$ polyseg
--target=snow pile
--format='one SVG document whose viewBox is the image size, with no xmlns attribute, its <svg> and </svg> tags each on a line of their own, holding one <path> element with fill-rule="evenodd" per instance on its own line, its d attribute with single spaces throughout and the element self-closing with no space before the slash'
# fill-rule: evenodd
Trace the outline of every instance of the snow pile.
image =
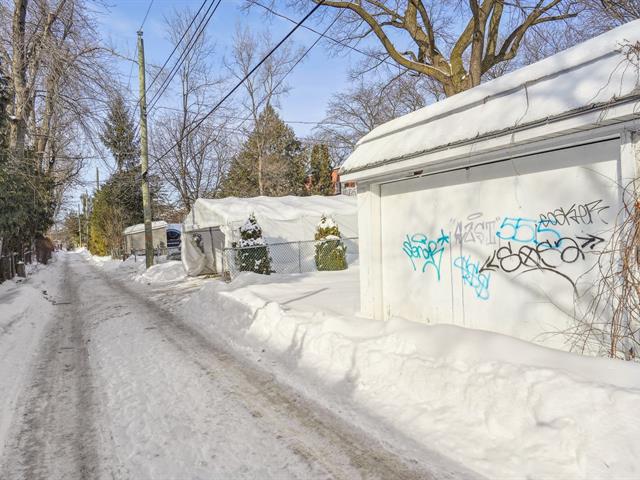
<svg viewBox="0 0 640 480">
<path fill-rule="evenodd" d="M 166 261 L 166 262 L 155 265 L 139 274 L 134 277 L 135 281 L 146 283 L 169 283 L 179 281 L 185 279 L 186 273 L 182 264 L 180 261 Z M 140 263 L 144 265 L 144 261 Z"/>
<path fill-rule="evenodd" d="M 157 263 L 147 270 L 144 256 L 130 256 L 124 261 L 117 259 L 113 259 L 109 256 L 96 256 L 91 254 L 87 251 L 83 251 L 82 254 L 86 259 L 103 270 L 109 272 L 120 272 L 137 282 L 151 284 L 155 284 L 170 283 L 185 280 L 186 274 L 181 261 L 169 261 L 161 257 L 153 260 Z"/>
<path fill-rule="evenodd" d="M 9 430 L 20 394 L 29 375 L 31 356 L 37 347 L 40 338 L 56 302 L 65 300 L 64 295 L 59 292 L 48 291 L 49 286 L 60 285 L 59 277 L 60 273 L 55 254 L 47 267 L 40 265 L 36 268 L 29 268 L 31 272 L 27 279 L 15 278 L 0 284 L 0 393 L 0 458 L 1 458 Z"/>
<path fill-rule="evenodd" d="M 244 274 L 232 285 L 210 282 L 184 304 L 184 316 L 217 338 L 222 332 L 236 344 L 251 346 L 254 352 L 267 351 L 282 375 L 304 384 L 329 404 L 338 396 L 360 406 L 384 424 L 393 426 L 428 447 L 434 449 L 491 478 L 637 478 L 640 473 L 640 422 L 636 419 L 640 406 L 640 365 L 601 358 L 584 357 L 545 348 L 504 335 L 446 325 L 431 326 L 397 319 L 384 323 L 361 318 L 353 314 L 352 292 L 336 281 L 342 275 L 356 283 L 354 272 L 346 271 L 284 277 Z M 333 312 L 309 304 L 322 292 Z"/>
</svg>

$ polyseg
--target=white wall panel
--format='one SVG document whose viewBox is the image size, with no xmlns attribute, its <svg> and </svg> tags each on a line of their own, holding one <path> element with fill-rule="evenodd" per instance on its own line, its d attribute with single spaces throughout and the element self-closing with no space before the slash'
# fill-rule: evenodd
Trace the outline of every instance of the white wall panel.
<svg viewBox="0 0 640 480">
<path fill-rule="evenodd" d="M 593 268 L 598 252 L 606 245 L 619 208 L 618 186 L 620 139 L 559 150 L 452 172 L 388 183 L 381 186 L 381 222 L 382 306 L 384 318 L 397 316 L 428 323 L 452 323 L 468 327 L 492 330 L 532 340 L 548 332 L 556 332 L 576 314 L 576 307 L 587 301 L 595 275 Z M 563 338 L 549 339 L 544 343 L 557 345 Z"/>
</svg>

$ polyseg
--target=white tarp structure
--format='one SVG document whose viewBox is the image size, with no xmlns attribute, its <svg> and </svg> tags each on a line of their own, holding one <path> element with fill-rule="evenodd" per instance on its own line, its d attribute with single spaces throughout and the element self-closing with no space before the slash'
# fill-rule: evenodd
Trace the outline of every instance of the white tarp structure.
<svg viewBox="0 0 640 480">
<path fill-rule="evenodd" d="M 563 348 L 571 347 L 571 338 L 556 333 L 570 331 L 588 311 L 598 278 L 598 254 L 607 251 L 622 207 L 623 187 L 637 176 L 640 163 L 640 60 L 635 49 L 640 41 L 640 21 L 635 21 L 539 62 L 382 125 L 361 139 L 342 168 L 342 181 L 357 181 L 358 189 L 362 313 L 380 319 L 399 317 L 426 323 L 447 323 L 494 331 Z M 610 314 L 602 310 L 597 316 L 604 319 Z"/>
<path fill-rule="evenodd" d="M 220 199 L 197 199 L 183 223 L 182 258 L 185 269 L 189 275 L 210 274 L 220 273 L 223 267 L 222 262 L 223 249 L 232 247 L 234 243 L 240 241 L 239 229 L 253 212 L 263 232 L 263 237 L 267 244 L 283 243 L 314 240 L 315 229 L 323 214 L 331 216 L 337 224 L 343 236 L 349 238 L 357 237 L 357 212 L 356 197 L 339 195 L 335 196 L 317 196 L 297 197 L 293 196 L 241 198 L 231 197 Z"/>
<path fill-rule="evenodd" d="M 145 249 L 145 226 L 143 222 L 126 228 L 123 232 L 125 239 L 125 252 L 129 253 L 134 252 L 143 252 Z M 167 235 L 166 233 L 168 224 L 164 221 L 154 221 L 152 224 L 153 249 L 164 248 L 167 246 Z"/>
</svg>

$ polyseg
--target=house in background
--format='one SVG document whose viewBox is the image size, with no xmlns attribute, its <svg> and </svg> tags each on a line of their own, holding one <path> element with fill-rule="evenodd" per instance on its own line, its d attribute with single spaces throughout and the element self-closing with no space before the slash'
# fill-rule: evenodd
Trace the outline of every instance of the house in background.
<svg viewBox="0 0 640 480">
<path fill-rule="evenodd" d="M 567 349 L 566 336 L 550 335 L 572 327 L 576 319 L 586 311 L 599 278 L 596 263 L 610 238 L 623 207 L 625 185 L 638 176 L 638 132 L 640 128 L 640 85 L 637 48 L 640 37 L 640 21 L 635 21 L 539 62 L 382 125 L 364 137 L 342 167 L 342 181 L 357 182 L 361 271 L 361 303 L 364 314 L 381 320 L 399 317 L 432 324 L 445 323 L 494 331 Z"/>
<path fill-rule="evenodd" d="M 356 184 L 354 181 L 341 183 L 340 174 L 340 168 L 338 167 L 333 169 L 331 173 L 331 177 L 333 188 L 333 195 L 356 195 L 357 191 Z M 305 181 L 305 186 L 307 191 L 310 191 L 313 184 L 313 179 L 311 175 L 308 175 Z"/>
</svg>

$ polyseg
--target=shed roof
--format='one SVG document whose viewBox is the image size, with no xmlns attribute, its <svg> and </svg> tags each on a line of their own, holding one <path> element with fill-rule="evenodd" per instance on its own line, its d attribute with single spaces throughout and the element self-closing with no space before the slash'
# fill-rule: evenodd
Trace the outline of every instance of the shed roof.
<svg viewBox="0 0 640 480">
<path fill-rule="evenodd" d="M 356 198 L 344 195 L 336 195 L 328 197 L 317 195 L 313 195 L 306 197 L 297 197 L 289 195 L 282 197 L 262 197 L 242 198 L 232 197 L 213 199 L 198 198 L 184 220 L 184 231 L 189 231 L 220 227 L 236 228 L 246 222 L 249 217 L 253 212 L 264 231 L 269 230 L 269 226 L 273 225 L 274 232 L 282 228 L 285 221 L 299 226 L 301 220 L 305 219 L 314 227 L 318 222 L 321 215 L 325 214 L 340 218 L 347 217 L 357 218 L 357 205 Z"/>
<path fill-rule="evenodd" d="M 145 224 L 141 223 L 127 227 L 123 232 L 124 235 L 128 235 L 138 233 L 144 232 Z M 159 229 L 168 227 L 166 221 L 153 221 L 152 224 L 152 230 Z"/>
<path fill-rule="evenodd" d="M 538 62 L 386 123 L 374 129 L 359 141 L 355 150 L 342 166 L 342 173 L 347 175 L 345 179 L 357 179 L 357 172 L 419 156 L 427 156 L 431 151 L 464 142 L 479 140 L 490 135 L 547 121 L 568 113 L 591 107 L 605 108 L 617 101 L 637 101 L 640 97 L 637 53 L 630 54 L 630 46 L 640 41 L 640 19 L 627 24 Z M 638 109 L 633 109 L 634 114 L 638 116 Z"/>
</svg>

